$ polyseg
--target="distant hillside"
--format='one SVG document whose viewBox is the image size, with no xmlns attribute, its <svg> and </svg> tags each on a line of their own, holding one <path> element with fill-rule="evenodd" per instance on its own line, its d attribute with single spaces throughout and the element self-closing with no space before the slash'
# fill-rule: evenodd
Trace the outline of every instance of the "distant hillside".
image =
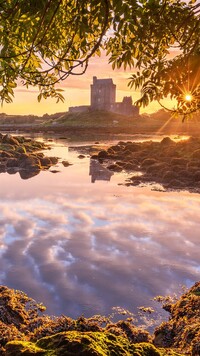
<svg viewBox="0 0 200 356">
<path fill-rule="evenodd" d="M 24 115 L 9 115 L 5 113 L 0 113 L 0 125 L 6 125 L 15 124 L 13 125 L 20 124 L 40 124 L 49 119 L 55 119 L 66 113 L 61 112 L 63 113 L 56 113 L 51 115 L 45 114 L 43 116 L 31 115 L 32 114 Z"/>
<path fill-rule="evenodd" d="M 56 118 L 55 117 L 51 117 L 43 123 L 47 126 L 52 125 L 64 125 L 68 127 L 106 127 L 117 126 L 115 127 L 124 126 L 132 126 L 134 120 L 138 120 L 138 118 L 129 117 L 119 114 L 103 111 L 90 111 L 92 112 L 66 113 L 62 114 Z"/>
<path fill-rule="evenodd" d="M 93 134 L 117 134 L 121 133 L 128 134 L 178 134 L 200 136 L 200 116 L 195 114 L 192 118 L 185 120 L 183 123 L 181 117 L 171 117 L 170 113 L 162 109 L 155 113 L 151 114 L 144 114 L 137 117 L 128 117 L 123 115 L 102 111 L 96 111 L 75 113 L 63 112 L 50 115 L 46 114 L 41 117 L 33 116 L 31 115 L 23 116 L 0 114 L 0 130 L 36 131 L 34 132 L 40 131 L 45 132 L 49 131 L 54 132 L 69 132 L 79 134 L 84 132 L 90 135 Z"/>
</svg>

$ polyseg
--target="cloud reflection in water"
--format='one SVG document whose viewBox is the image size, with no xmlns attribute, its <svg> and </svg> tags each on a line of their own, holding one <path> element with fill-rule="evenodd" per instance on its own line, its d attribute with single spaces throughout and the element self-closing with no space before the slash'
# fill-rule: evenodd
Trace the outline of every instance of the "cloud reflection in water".
<svg viewBox="0 0 200 356">
<path fill-rule="evenodd" d="M 98 183 L 91 184 L 84 175 L 82 181 L 70 180 L 75 167 L 68 171 L 69 176 L 66 182 L 66 175 L 61 175 L 57 178 L 58 190 L 52 190 L 52 180 L 47 184 L 46 174 L 40 176 L 41 187 L 38 198 L 34 198 L 37 181 L 32 183 L 26 197 L 5 198 L 0 204 L 0 270 L 5 272 L 0 275 L 0 282 L 13 288 L 20 289 L 48 306 L 48 313 L 57 314 L 63 313 L 75 317 L 83 313 L 87 316 L 97 313 L 109 314 L 112 306 L 121 306 L 133 311 L 137 306 L 150 304 L 149 299 L 159 294 L 167 294 L 178 290 L 180 284 L 190 284 L 199 279 L 199 227 L 200 213 L 199 208 L 200 196 L 194 194 L 153 192 L 146 188 L 125 187 Z"/>
</svg>

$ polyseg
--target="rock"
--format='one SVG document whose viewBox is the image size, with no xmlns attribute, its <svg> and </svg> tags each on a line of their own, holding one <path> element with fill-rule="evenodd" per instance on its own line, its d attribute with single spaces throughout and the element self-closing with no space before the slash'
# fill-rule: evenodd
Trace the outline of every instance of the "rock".
<svg viewBox="0 0 200 356">
<path fill-rule="evenodd" d="M 112 170 L 110 171 L 121 172 L 122 171 L 122 167 L 121 167 L 116 164 L 112 164 L 108 166 L 107 169 Z"/>
<path fill-rule="evenodd" d="M 180 172 L 181 172 L 188 167 L 184 166 L 185 165 L 173 165 L 175 166 L 171 166 L 171 169 L 178 174 L 179 178 L 181 178 L 181 176 Z"/>
<path fill-rule="evenodd" d="M 71 164 L 67 161 L 62 161 L 63 166 L 66 167 L 70 166 Z"/>
<path fill-rule="evenodd" d="M 10 327 L 9 323 L 7 326 L 4 322 L 0 321 L 0 355 L 4 355 L 5 354 L 1 353 L 1 346 L 5 346 L 7 342 L 11 341 L 15 339 L 19 339 L 18 340 L 25 338 L 24 337 L 23 333 L 22 333 L 18 330 L 16 326 L 12 325 L 12 327 Z"/>
<path fill-rule="evenodd" d="M 183 158 L 177 157 L 176 158 L 172 158 L 170 162 L 171 165 L 174 166 L 178 165 L 186 167 L 188 163 L 188 160 Z"/>
<path fill-rule="evenodd" d="M 163 172 L 164 169 L 166 169 L 166 164 L 161 162 L 157 162 L 159 163 L 156 163 L 152 165 L 149 166 L 146 170 L 147 174 L 151 174 L 156 173 L 159 171 Z"/>
<path fill-rule="evenodd" d="M 42 157 L 44 158 L 40 158 L 40 163 L 42 167 L 49 168 L 52 164 L 51 159 L 47 157 Z"/>
<path fill-rule="evenodd" d="M 10 174 L 16 173 L 18 167 L 20 171 L 20 175 L 22 179 L 26 179 L 31 177 L 37 174 L 42 169 L 46 169 L 50 167 L 58 162 L 58 157 L 45 157 L 43 152 L 38 152 L 39 150 L 48 148 L 44 143 L 35 141 L 25 137 L 21 136 L 1 135 L 0 138 L 0 165 L 1 163 L 0 173 L 6 171 Z M 25 169 L 29 172 L 24 172 Z"/>
<path fill-rule="evenodd" d="M 138 170 L 138 166 L 134 163 L 129 162 L 125 164 L 124 163 L 123 169 L 127 170 L 128 171 L 134 171 Z"/>
<path fill-rule="evenodd" d="M 194 159 L 200 159 L 200 149 L 195 150 L 191 155 L 191 158 Z"/>
<path fill-rule="evenodd" d="M 101 151 L 98 156 L 98 161 L 111 170 L 119 172 L 123 169 L 126 171 L 137 171 L 139 170 L 144 173 L 141 180 L 144 184 L 153 182 L 163 184 L 165 188 L 177 190 L 182 189 L 186 189 L 190 191 L 194 190 L 195 191 L 200 190 L 200 181 L 199 177 L 200 167 L 200 159 L 196 158 L 200 156 L 200 139 L 193 138 L 193 139 L 176 142 L 172 141 L 169 137 L 165 137 L 161 142 L 146 141 L 141 143 L 127 142 L 121 142 L 118 144 L 110 147 L 106 150 Z M 129 183 L 135 186 L 136 182 L 135 180 Z M 97 159 L 96 155 L 91 158 Z"/>
<path fill-rule="evenodd" d="M 24 136 L 15 136 L 15 140 L 16 138 L 17 140 L 20 144 L 23 144 L 25 141 L 26 140 Z M 31 140 L 31 139 L 30 138 L 30 140 Z"/>
<path fill-rule="evenodd" d="M 160 143 L 161 146 L 168 146 L 174 144 L 174 140 L 173 142 L 169 137 L 167 137 L 163 138 L 163 139 Z"/>
<path fill-rule="evenodd" d="M 20 159 L 19 167 L 23 169 L 25 169 L 36 170 L 41 169 L 41 165 L 40 161 L 37 157 L 33 156 L 29 156 L 27 157 L 23 158 L 25 159 Z"/>
<path fill-rule="evenodd" d="M 123 158 L 125 155 L 127 160 L 128 157 L 133 157 L 133 152 L 131 152 L 128 148 L 124 148 L 126 149 L 122 152 L 120 150 L 120 155 L 118 152 L 118 156 L 120 156 L 123 160 Z"/>
<path fill-rule="evenodd" d="M 108 322 L 103 328 L 101 315 L 98 324 L 97 320 L 88 319 L 81 317 L 76 320 L 63 316 L 57 318 L 53 318 L 40 314 L 45 309 L 43 305 L 38 304 L 22 292 L 10 289 L 4 286 L 0 286 L 0 354 L 3 356 L 28 356 L 32 355 L 41 356 L 62 356 L 66 355 L 75 356 L 101 356 L 105 355 L 120 356 L 182 356 L 187 354 L 189 356 L 199 356 L 200 344 L 200 282 L 198 282 L 188 291 L 184 294 L 174 303 L 169 303 L 169 298 L 166 297 L 167 304 L 162 305 L 164 309 L 170 311 L 170 317 L 168 321 L 164 322 L 156 328 L 153 338 L 147 331 L 137 327 L 127 320 L 121 320 L 115 323 Z"/>
<path fill-rule="evenodd" d="M 126 150 L 128 150 L 132 153 L 133 152 L 137 152 L 141 150 L 141 143 L 128 142 L 126 145 Z"/>
<path fill-rule="evenodd" d="M 119 145 L 113 145 L 115 146 L 111 146 L 111 150 L 112 149 L 114 153 L 121 151 L 121 146 Z"/>
<path fill-rule="evenodd" d="M 98 154 L 98 158 L 107 158 L 108 157 L 108 153 L 104 150 L 100 151 Z"/>
<path fill-rule="evenodd" d="M 18 167 L 19 163 L 19 161 L 15 158 L 9 158 L 7 161 L 6 166 L 9 167 Z"/>
<path fill-rule="evenodd" d="M 153 344 L 147 343 L 130 344 L 126 338 L 120 335 L 116 336 L 114 334 L 107 332 L 106 333 L 100 332 L 84 332 L 70 331 L 68 332 L 58 333 L 52 336 L 40 339 L 36 343 L 32 343 L 23 341 L 18 341 L 8 342 L 5 347 L 7 356 L 33 355 L 40 356 L 44 355 L 61 356 L 66 355 L 73 356 L 102 356 L 106 355 L 119 356 L 131 355 L 144 356 L 162 356 L 162 355 Z"/>
<path fill-rule="evenodd" d="M 198 352 L 200 349 L 200 282 L 197 282 L 189 291 L 182 295 L 178 301 L 171 305 L 170 310 L 170 317 L 169 321 L 161 324 L 155 331 L 154 344 L 160 347 L 171 347 L 178 348 L 184 351 L 184 354 L 189 352 L 189 355 L 198 356 Z"/>
<path fill-rule="evenodd" d="M 19 140 L 18 142 L 17 138 L 15 138 L 12 136 L 8 134 L 7 133 L 4 137 L 3 135 L 2 141 L 3 143 L 7 143 L 7 144 L 19 146 Z"/>
<path fill-rule="evenodd" d="M 143 160 L 141 164 L 141 166 L 142 168 L 147 167 L 154 164 L 158 163 L 158 160 L 157 160 L 153 158 L 147 158 Z"/>
<path fill-rule="evenodd" d="M 184 185 L 182 181 L 178 179 L 173 179 L 169 181 L 168 186 L 169 188 L 182 189 L 180 188 L 184 187 Z"/>
<path fill-rule="evenodd" d="M 93 155 L 89 158 L 97 160 L 98 159 L 98 155 L 96 154 Z"/>
<path fill-rule="evenodd" d="M 47 356 L 47 351 L 36 346 L 34 343 L 22 341 L 11 341 L 13 342 L 7 343 L 6 348 L 6 355 L 9 356 L 21 356 L 19 355 L 29 356 L 33 355 L 38 356 Z M 54 354 L 56 353 L 51 354 L 52 356 L 56 355 Z"/>
<path fill-rule="evenodd" d="M 52 165 L 54 165 L 58 163 L 58 158 L 56 157 L 49 157 L 50 160 Z"/>
<path fill-rule="evenodd" d="M 5 151 L 1 150 L 0 151 L 0 157 L 4 157 L 8 158 L 13 157 L 13 154 L 10 152 Z"/>
<path fill-rule="evenodd" d="M 40 170 L 21 170 L 20 169 L 19 174 L 21 178 L 22 179 L 24 180 L 29 179 L 39 174 L 40 172 Z"/>
<path fill-rule="evenodd" d="M 187 169 L 191 170 L 189 169 L 193 168 L 197 170 L 200 168 L 200 162 L 199 162 L 195 160 L 192 160 L 192 159 L 188 161 L 187 165 Z"/>
<path fill-rule="evenodd" d="M 178 172 L 179 176 L 180 177 L 181 177 L 185 180 L 186 179 L 190 179 L 191 177 L 191 173 L 187 170 L 181 170 Z"/>
<path fill-rule="evenodd" d="M 28 158 L 29 158 L 29 154 L 27 153 L 21 153 L 18 157 L 19 160 L 22 161 Z"/>
<path fill-rule="evenodd" d="M 2 173 L 6 172 L 6 164 L 0 163 L 0 173 Z"/>
<path fill-rule="evenodd" d="M 77 158 L 81 159 L 85 158 L 85 155 L 81 154 L 77 156 L 79 157 Z"/>
<path fill-rule="evenodd" d="M 16 174 L 18 170 L 16 167 L 10 167 L 8 168 L 7 168 L 6 172 L 11 175 Z"/>
<path fill-rule="evenodd" d="M 21 153 L 26 153 L 26 149 L 22 144 L 20 147 L 19 145 L 16 149 L 16 152 Z"/>
<path fill-rule="evenodd" d="M 200 170 L 199 170 L 195 172 L 193 176 L 193 180 L 197 182 L 199 182 L 200 180 Z"/>
<path fill-rule="evenodd" d="M 110 155 L 114 154 L 114 149 L 113 151 L 112 147 L 111 147 L 107 149 L 108 154 Z"/>
</svg>

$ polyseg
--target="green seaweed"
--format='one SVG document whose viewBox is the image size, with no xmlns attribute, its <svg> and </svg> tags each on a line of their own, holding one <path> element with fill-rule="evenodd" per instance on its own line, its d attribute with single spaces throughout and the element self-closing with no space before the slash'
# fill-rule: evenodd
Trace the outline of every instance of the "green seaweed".
<svg viewBox="0 0 200 356">
<path fill-rule="evenodd" d="M 126 338 L 120 336 L 116 336 L 110 333 L 102 332 L 86 332 L 71 331 L 59 333 L 48 337 L 43 338 L 34 343 L 19 341 L 13 341 L 6 344 L 6 355 L 12 356 L 25 355 L 23 354 L 30 355 L 34 354 L 38 356 L 41 355 L 50 356 L 74 356 L 72 355 L 81 356 L 153 356 L 164 356 L 163 351 L 159 351 L 155 346 L 149 343 L 130 344 Z"/>
<path fill-rule="evenodd" d="M 11 355 L 15 356 L 24 355 L 35 355 L 39 356 L 46 355 L 50 356 L 50 354 L 33 343 L 25 341 L 15 340 L 17 341 L 12 341 L 7 343 L 6 348 L 6 355 L 11 356 Z"/>
</svg>

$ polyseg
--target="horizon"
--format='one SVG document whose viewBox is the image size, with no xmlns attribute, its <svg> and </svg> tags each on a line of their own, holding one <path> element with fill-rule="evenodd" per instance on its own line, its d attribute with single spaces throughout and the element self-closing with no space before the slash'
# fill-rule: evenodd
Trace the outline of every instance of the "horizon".
<svg viewBox="0 0 200 356">
<path fill-rule="evenodd" d="M 1 106 L 2 112 L 8 115 L 31 115 L 42 116 L 46 114 L 52 115 L 58 112 L 67 112 L 70 107 L 84 105 L 90 105 L 90 85 L 92 84 L 93 76 L 97 76 L 98 79 L 112 78 L 115 85 L 116 83 L 116 101 L 121 102 L 124 96 L 131 96 L 134 103 L 140 96 L 140 91 L 131 90 L 128 86 L 129 79 L 134 70 L 135 69 L 122 70 L 124 69 L 117 69 L 113 70 L 111 64 L 108 63 L 108 59 L 103 53 L 101 57 L 94 56 L 90 61 L 88 68 L 85 74 L 78 76 L 70 76 L 64 81 L 60 83 L 57 87 L 64 90 L 62 93 L 65 99 L 64 103 L 61 102 L 57 103 L 55 99 L 49 98 L 40 102 L 37 101 L 37 97 L 39 93 L 37 88 L 33 87 L 27 89 L 23 86 L 19 84 L 15 91 L 14 90 L 15 95 L 12 103 L 8 104 L 5 103 Z M 156 112 L 162 108 L 157 102 L 153 102 L 145 108 L 140 108 L 140 114 L 150 114 Z M 165 99 L 165 105 L 171 108 L 175 103 L 170 99 Z"/>
</svg>

